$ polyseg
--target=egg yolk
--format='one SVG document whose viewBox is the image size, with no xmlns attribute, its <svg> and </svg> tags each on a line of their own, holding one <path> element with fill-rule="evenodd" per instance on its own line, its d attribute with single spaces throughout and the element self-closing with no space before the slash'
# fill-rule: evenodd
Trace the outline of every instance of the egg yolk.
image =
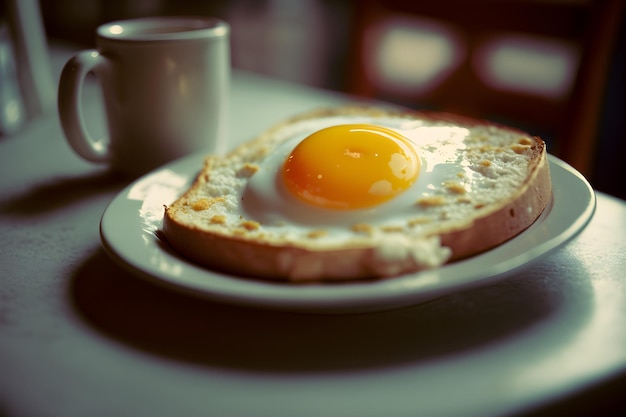
<svg viewBox="0 0 626 417">
<path fill-rule="evenodd" d="M 363 124 L 350 124 L 333 126 L 317 131 L 306 138 L 295 147 L 284 163 L 282 173 L 284 181 L 289 191 L 306 202 L 319 207 L 341 209 L 355 209 L 372 207 L 389 200 L 406 190 L 417 178 L 420 167 L 420 160 L 413 146 L 405 137 L 393 130 L 375 125 Z"/>
</svg>

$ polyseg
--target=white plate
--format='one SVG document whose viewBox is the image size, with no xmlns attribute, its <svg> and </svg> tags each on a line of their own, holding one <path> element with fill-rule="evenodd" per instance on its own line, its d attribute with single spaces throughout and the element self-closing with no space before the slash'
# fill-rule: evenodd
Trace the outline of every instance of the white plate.
<svg viewBox="0 0 626 417">
<path fill-rule="evenodd" d="M 160 168 L 130 184 L 108 206 L 101 220 L 100 232 L 104 248 L 112 258 L 135 273 L 163 285 L 212 300 L 248 306 L 293 311 L 323 313 L 342 313 L 376 311 L 404 307 L 428 301 L 447 294 L 502 278 L 562 245 L 584 228 L 595 211 L 595 195 L 591 187 L 581 174 L 559 159 L 549 155 L 554 199 L 535 223 L 520 235 L 495 249 L 469 259 L 436 269 L 379 281 L 336 284 L 315 284 L 299 285 L 268 282 L 237 277 L 215 272 L 190 262 L 176 254 L 159 238 L 163 214 L 163 206 L 172 203 L 191 183 L 201 165 L 203 155 L 192 155 Z"/>
</svg>

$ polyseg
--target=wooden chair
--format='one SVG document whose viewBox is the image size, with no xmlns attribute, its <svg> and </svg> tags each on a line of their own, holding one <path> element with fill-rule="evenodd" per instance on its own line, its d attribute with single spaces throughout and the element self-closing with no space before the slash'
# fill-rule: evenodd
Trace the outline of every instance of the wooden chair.
<svg viewBox="0 0 626 417">
<path fill-rule="evenodd" d="M 417 108 L 428 108 L 496 121 L 519 127 L 547 139 L 549 152 L 564 159 L 584 174 L 590 175 L 594 167 L 594 154 L 609 64 L 615 40 L 623 19 L 625 2 L 621 0 L 477 0 L 473 1 L 457 0 L 414 1 L 408 0 L 362 0 L 355 3 L 355 23 L 352 41 L 354 55 L 350 60 L 348 91 L 361 96 L 384 99 Z M 429 48 L 421 50 L 411 48 L 411 21 L 417 33 L 430 30 L 441 39 L 448 37 L 447 54 L 443 54 L 448 66 L 432 76 L 425 85 L 410 84 L 411 66 L 436 58 Z M 533 86 L 520 77 L 521 85 L 502 85 L 508 65 L 511 76 L 526 69 L 540 82 Z M 541 90 L 543 79 L 542 61 L 532 61 L 538 56 L 557 64 L 557 71 L 549 74 L 554 84 Z M 506 61 L 511 47 L 537 47 L 539 55 L 516 56 L 521 68 L 514 67 L 515 62 Z M 384 76 L 393 75 L 394 61 L 400 82 L 396 85 Z M 501 63 L 505 73 L 494 72 Z"/>
</svg>

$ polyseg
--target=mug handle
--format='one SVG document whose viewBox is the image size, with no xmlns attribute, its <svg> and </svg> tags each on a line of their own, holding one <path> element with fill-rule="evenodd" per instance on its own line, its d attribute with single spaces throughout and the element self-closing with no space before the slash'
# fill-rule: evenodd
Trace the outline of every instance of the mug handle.
<svg viewBox="0 0 626 417">
<path fill-rule="evenodd" d="M 58 109 L 62 128 L 70 145 L 78 155 L 91 162 L 107 162 L 111 156 L 109 141 L 105 139 L 95 140 L 88 132 L 85 126 L 81 105 L 81 99 L 82 87 L 86 76 L 91 72 L 97 73 L 98 68 L 106 63 L 106 59 L 96 50 L 85 50 L 72 57 L 63 68 L 60 79 L 58 97 Z"/>
</svg>

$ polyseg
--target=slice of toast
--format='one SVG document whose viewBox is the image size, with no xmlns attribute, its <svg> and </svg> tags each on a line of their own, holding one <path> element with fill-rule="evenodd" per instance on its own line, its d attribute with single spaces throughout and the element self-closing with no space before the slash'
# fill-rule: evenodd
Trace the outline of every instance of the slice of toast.
<svg viewBox="0 0 626 417">
<path fill-rule="evenodd" d="M 225 157 L 208 156 L 191 188 L 165 210 L 163 230 L 170 245 L 180 254 L 208 268 L 243 276 L 299 282 L 389 277 L 435 267 L 489 250 L 514 237 L 531 225 L 544 210 L 551 198 L 551 182 L 545 144 L 541 139 L 514 129 L 486 122 L 443 113 L 391 111 L 368 107 L 342 107 L 314 111 L 294 117 L 272 128 L 252 141 L 240 146 Z M 339 214 L 311 209 L 296 210 L 297 215 L 274 218 L 272 211 L 290 213 L 294 202 L 276 192 L 276 197 L 249 194 L 250 183 L 255 176 L 260 177 L 266 163 L 278 149 L 325 126 L 344 123 L 367 123 L 402 129 L 417 142 L 416 146 L 428 169 L 416 181 L 428 183 L 402 211 L 402 216 L 388 215 L 381 209 L 377 214 L 344 212 Z M 426 140 L 421 137 L 422 131 L 445 132 Z M 447 167 L 444 176 L 428 177 L 439 168 Z M 452 147 L 454 151 L 446 160 L 441 155 Z"/>
</svg>

